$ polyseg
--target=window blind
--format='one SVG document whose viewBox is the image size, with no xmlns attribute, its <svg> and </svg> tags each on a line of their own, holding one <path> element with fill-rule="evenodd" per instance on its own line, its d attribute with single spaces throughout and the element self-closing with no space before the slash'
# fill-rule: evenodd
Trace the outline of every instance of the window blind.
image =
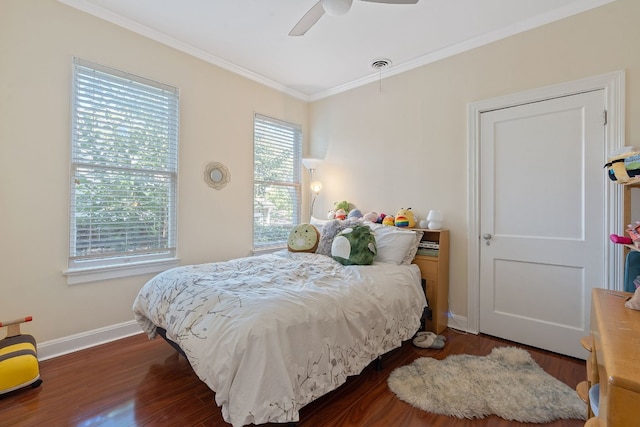
<svg viewBox="0 0 640 427">
<path fill-rule="evenodd" d="M 175 257 L 178 120 L 178 90 L 170 86 L 74 58 L 72 106 L 72 150 L 70 236 L 70 267 L 90 267 Z"/>
<path fill-rule="evenodd" d="M 302 131 L 300 126 L 257 114 L 254 118 L 254 249 L 259 250 L 286 246 L 289 234 L 292 227 L 300 222 L 301 172 Z"/>
</svg>

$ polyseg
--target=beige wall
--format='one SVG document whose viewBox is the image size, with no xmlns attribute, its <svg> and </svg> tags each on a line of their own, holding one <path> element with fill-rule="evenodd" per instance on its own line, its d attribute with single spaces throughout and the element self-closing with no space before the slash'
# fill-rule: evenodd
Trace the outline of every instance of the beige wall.
<svg viewBox="0 0 640 427">
<path fill-rule="evenodd" d="M 68 244 L 68 198 L 71 59 L 76 56 L 176 86 L 181 90 L 181 119 L 179 189 L 179 255 L 183 264 L 226 259 L 246 255 L 251 247 L 252 201 L 252 119 L 254 111 L 303 125 L 313 155 L 327 158 L 317 175 L 325 187 L 315 206 L 317 217 L 335 201 L 347 199 L 362 209 L 393 213 L 401 207 L 412 207 L 420 217 L 433 207 L 443 210 L 452 233 L 451 274 L 451 307 L 455 314 L 466 315 L 467 104 L 474 101 L 617 70 L 627 71 L 627 142 L 640 144 L 640 124 L 634 118 L 640 114 L 640 59 L 636 41 L 640 39 L 640 1 L 624 0 L 383 80 L 381 93 L 377 83 L 307 104 L 51 0 L 1 0 L 0 5 L 0 219 L 3 228 L 0 258 L 0 320 L 33 314 L 35 321 L 22 328 L 44 342 L 132 320 L 131 301 L 148 276 L 69 286 L 61 272 L 66 267 Z M 222 192 L 209 189 L 200 178 L 208 161 L 223 161 L 231 170 L 231 182 Z"/>
<path fill-rule="evenodd" d="M 444 211 L 446 227 L 451 229 L 450 308 L 457 315 L 466 316 L 467 310 L 467 142 L 467 105 L 472 102 L 619 70 L 626 70 L 626 135 L 628 144 L 640 144 L 640 92 L 640 24 L 640 3 L 635 0 L 619 0 L 604 6 L 384 80 L 381 92 L 378 82 L 311 103 L 310 113 L 310 140 L 312 155 L 327 159 L 315 176 L 324 183 L 323 192 L 316 204 L 316 216 L 329 209 L 334 201 L 347 199 L 365 211 L 392 213 L 402 207 L 411 207 L 422 219 L 431 208 Z"/>
<path fill-rule="evenodd" d="M 70 133 L 70 90 L 72 57 L 79 57 L 176 86 L 180 89 L 179 201 L 178 252 L 182 264 L 219 260 L 248 255 L 252 246 L 253 192 L 253 116 L 255 112 L 300 124 L 307 130 L 308 104 L 66 6 L 54 0 L 1 0 L 0 9 L 0 221 L 2 225 L 0 263 L 0 321 L 30 315 L 35 319 L 22 330 L 31 333 L 42 342 L 133 320 L 131 308 L 134 297 L 149 275 L 70 286 L 62 274 L 67 264 Z M 231 181 L 223 191 L 211 190 L 202 179 L 204 167 L 210 161 L 222 161 L 231 171 Z"/>
</svg>

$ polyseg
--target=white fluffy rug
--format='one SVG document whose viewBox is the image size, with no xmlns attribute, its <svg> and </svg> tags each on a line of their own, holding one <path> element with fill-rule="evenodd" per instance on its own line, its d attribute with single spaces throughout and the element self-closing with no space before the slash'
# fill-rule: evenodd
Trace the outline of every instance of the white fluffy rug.
<svg viewBox="0 0 640 427">
<path fill-rule="evenodd" d="M 388 382 L 389 388 L 401 399 L 416 407 L 432 413 L 454 416 L 460 418 L 483 418 L 488 415 L 493 414 L 508 420 L 533 423 L 544 423 L 559 419 L 585 419 L 587 410 L 586 405 L 572 388 L 546 373 L 531 357 L 527 351 L 514 347 L 497 347 L 488 356 L 453 355 L 441 360 L 428 357 L 419 358 L 409 365 L 397 368 L 390 375 Z"/>
</svg>

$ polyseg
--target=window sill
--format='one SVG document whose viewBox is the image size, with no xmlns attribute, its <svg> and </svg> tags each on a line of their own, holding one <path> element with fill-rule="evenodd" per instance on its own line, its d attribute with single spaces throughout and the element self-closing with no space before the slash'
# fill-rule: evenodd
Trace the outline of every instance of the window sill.
<svg viewBox="0 0 640 427">
<path fill-rule="evenodd" d="M 179 258 L 173 258 L 169 259 L 139 262 L 98 267 L 82 268 L 70 268 L 62 272 L 67 278 L 67 284 L 72 285 L 132 276 L 153 273 L 157 273 L 179 266 Z"/>
<path fill-rule="evenodd" d="M 283 250 L 287 250 L 287 246 L 283 246 L 275 246 L 259 248 L 254 248 L 251 252 L 251 256 L 255 256 L 273 253 L 276 252 Z"/>
</svg>

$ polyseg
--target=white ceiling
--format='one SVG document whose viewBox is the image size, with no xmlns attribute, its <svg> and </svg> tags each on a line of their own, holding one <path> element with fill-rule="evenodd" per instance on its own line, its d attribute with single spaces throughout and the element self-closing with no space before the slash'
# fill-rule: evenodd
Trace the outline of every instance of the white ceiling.
<svg viewBox="0 0 640 427">
<path fill-rule="evenodd" d="M 420 0 L 416 5 L 396 5 L 372 3 L 354 0 L 351 10 L 344 16 L 324 16 L 302 37 L 292 37 L 287 33 L 318 0 L 58 0 L 64 3 L 302 99 L 314 100 L 429 63 L 460 52 L 596 7 L 614 0 Z M 371 63 L 378 58 L 391 59 L 391 66 L 383 70 L 372 69 Z"/>
</svg>

